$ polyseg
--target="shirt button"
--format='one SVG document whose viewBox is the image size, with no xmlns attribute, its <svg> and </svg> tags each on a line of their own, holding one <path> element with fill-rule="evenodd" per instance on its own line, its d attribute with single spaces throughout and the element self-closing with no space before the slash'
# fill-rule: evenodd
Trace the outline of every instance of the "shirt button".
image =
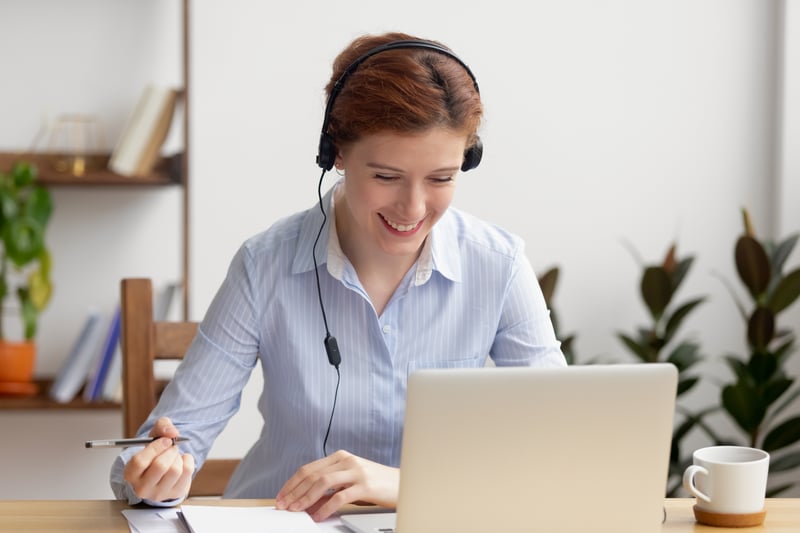
<svg viewBox="0 0 800 533">
<path fill-rule="evenodd" d="M 383 333 L 387 334 L 391 333 L 391 326 L 389 325 L 384 325 L 382 328 Z"/>
</svg>

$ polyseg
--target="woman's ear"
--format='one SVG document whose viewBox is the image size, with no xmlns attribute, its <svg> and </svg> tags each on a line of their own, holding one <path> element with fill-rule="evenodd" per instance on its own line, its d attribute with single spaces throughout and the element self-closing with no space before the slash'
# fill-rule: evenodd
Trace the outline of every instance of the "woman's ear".
<svg viewBox="0 0 800 533">
<path fill-rule="evenodd" d="M 334 165 L 337 170 L 342 170 L 344 167 L 343 156 L 341 151 L 337 151 L 337 154 L 334 161 Z"/>
</svg>

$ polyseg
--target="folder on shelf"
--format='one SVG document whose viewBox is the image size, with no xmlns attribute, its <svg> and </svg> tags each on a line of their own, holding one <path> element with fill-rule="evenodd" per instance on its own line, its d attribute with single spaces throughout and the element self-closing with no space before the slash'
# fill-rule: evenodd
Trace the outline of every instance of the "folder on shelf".
<svg viewBox="0 0 800 533">
<path fill-rule="evenodd" d="M 74 399 L 86 381 L 87 376 L 95 359 L 99 340 L 104 332 L 104 324 L 101 314 L 95 310 L 90 310 L 82 328 L 68 356 L 49 390 L 49 396 L 58 403 L 66 403 Z"/>
<path fill-rule="evenodd" d="M 159 158 L 161 149 L 172 124 L 179 92 L 172 88 L 154 85 L 148 85 L 144 90 L 125 126 L 119 140 L 112 153 L 107 167 L 115 173 L 126 176 L 142 176 L 151 173 Z"/>
<path fill-rule="evenodd" d="M 94 361 L 94 367 L 92 368 L 85 385 L 83 395 L 83 399 L 88 402 L 95 401 L 103 400 L 103 389 L 109 370 L 112 366 L 119 342 L 120 330 L 120 309 L 118 306 L 112 316 L 103 342 L 96 353 Z"/>
</svg>

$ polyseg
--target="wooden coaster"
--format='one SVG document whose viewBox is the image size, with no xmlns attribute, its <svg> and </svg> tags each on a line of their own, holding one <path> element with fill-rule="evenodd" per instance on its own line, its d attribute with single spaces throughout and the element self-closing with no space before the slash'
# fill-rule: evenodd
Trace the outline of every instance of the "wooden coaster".
<svg viewBox="0 0 800 533">
<path fill-rule="evenodd" d="M 695 517 L 698 522 L 706 525 L 720 527 L 731 527 L 735 528 L 742 527 L 751 527 L 761 525 L 764 521 L 766 514 L 766 509 L 756 513 L 736 514 L 732 514 L 716 513 L 700 509 L 696 504 L 693 508 Z"/>
</svg>

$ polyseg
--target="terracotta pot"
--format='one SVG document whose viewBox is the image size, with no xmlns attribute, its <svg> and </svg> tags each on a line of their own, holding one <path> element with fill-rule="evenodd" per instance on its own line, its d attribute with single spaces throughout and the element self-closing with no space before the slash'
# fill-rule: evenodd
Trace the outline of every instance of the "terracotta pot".
<svg viewBox="0 0 800 533">
<path fill-rule="evenodd" d="M 16 342 L 0 341 L 0 382 L 28 383 L 32 381 L 35 361 L 36 346 L 33 341 Z"/>
</svg>

